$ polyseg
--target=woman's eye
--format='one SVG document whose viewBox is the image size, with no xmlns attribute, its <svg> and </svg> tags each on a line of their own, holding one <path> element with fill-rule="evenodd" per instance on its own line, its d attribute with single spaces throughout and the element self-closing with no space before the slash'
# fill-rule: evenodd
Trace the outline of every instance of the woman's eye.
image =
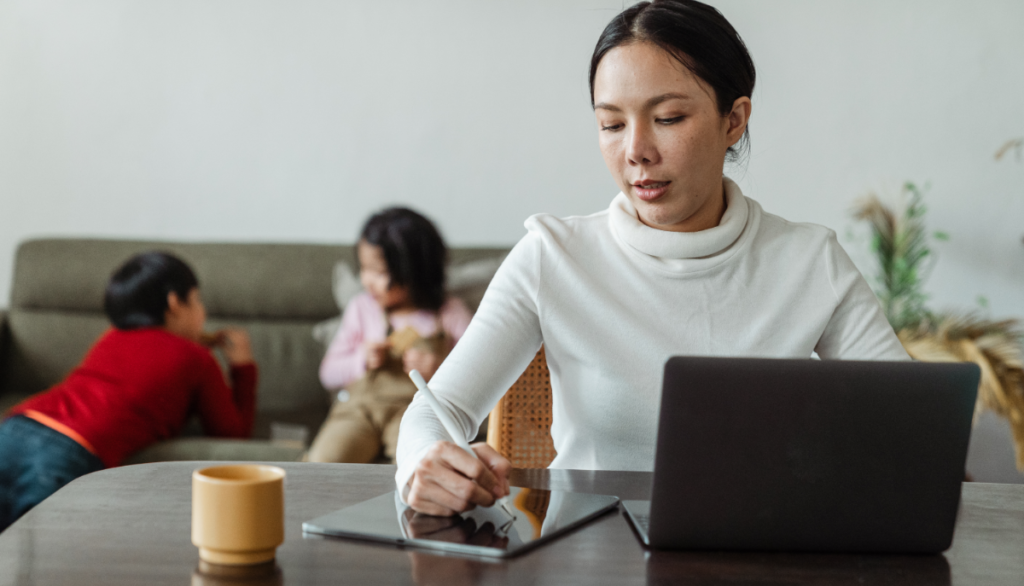
<svg viewBox="0 0 1024 586">
<path fill-rule="evenodd" d="M 669 125 L 677 123 L 683 120 L 684 116 L 676 116 L 678 117 L 666 118 L 660 118 L 656 119 L 656 122 L 663 125 Z"/>
<path fill-rule="evenodd" d="M 601 128 L 602 131 L 615 131 L 621 129 L 622 125 L 623 124 L 612 124 L 608 125 L 602 125 Z"/>
</svg>

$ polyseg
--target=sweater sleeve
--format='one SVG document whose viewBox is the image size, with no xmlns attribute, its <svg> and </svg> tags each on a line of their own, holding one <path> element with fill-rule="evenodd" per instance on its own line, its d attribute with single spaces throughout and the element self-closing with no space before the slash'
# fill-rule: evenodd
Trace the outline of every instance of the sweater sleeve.
<svg viewBox="0 0 1024 586">
<path fill-rule="evenodd" d="M 321 383 L 326 390 L 337 390 L 342 388 L 363 376 L 366 371 L 366 356 L 363 344 L 367 339 L 362 314 L 364 305 L 359 297 L 350 301 L 343 314 L 342 322 L 321 363 L 319 373 Z"/>
<path fill-rule="evenodd" d="M 837 306 L 814 351 L 823 359 L 868 360 L 906 360 L 910 359 L 886 318 L 874 293 L 836 239 L 835 234 L 831 233 L 826 243 L 825 267 L 837 301 Z"/>
<path fill-rule="evenodd" d="M 529 364 L 542 342 L 536 291 L 540 282 L 542 243 L 536 232 L 531 232 L 515 246 L 492 279 L 478 309 L 461 339 L 431 379 L 430 386 L 440 404 L 459 425 L 459 431 L 468 441 L 475 437 L 483 419 Z M 395 478 L 401 494 L 426 451 L 437 441 L 452 439 L 426 402 L 417 394 L 402 419 L 396 457 L 398 468 Z"/>
<path fill-rule="evenodd" d="M 200 388 L 198 400 L 198 411 L 203 427 L 207 434 L 218 437 L 246 438 L 251 436 L 255 413 L 255 395 L 257 380 L 257 366 L 253 363 L 231 366 L 230 373 L 232 387 L 228 387 L 218 364 L 211 355 L 206 355 L 202 362 Z"/>
</svg>

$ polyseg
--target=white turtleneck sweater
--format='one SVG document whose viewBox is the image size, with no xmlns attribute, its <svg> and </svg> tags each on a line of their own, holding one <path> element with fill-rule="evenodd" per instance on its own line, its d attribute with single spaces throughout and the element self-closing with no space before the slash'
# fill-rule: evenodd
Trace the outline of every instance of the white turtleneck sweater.
<svg viewBox="0 0 1024 586">
<path fill-rule="evenodd" d="M 734 182 L 724 179 L 727 208 L 718 227 L 695 233 L 662 232 L 642 224 L 629 200 L 620 193 L 606 210 L 589 216 L 560 219 L 542 213 L 526 220 L 527 235 L 515 246 L 494 277 L 464 336 L 431 379 L 431 389 L 468 438 L 473 438 L 483 419 L 528 365 L 541 344 L 545 345 L 553 392 L 552 438 L 558 455 L 550 467 L 578 469 L 652 470 L 664 363 L 673 355 L 809 358 L 814 351 L 823 359 L 903 360 L 909 358 L 885 318 L 872 291 L 838 243 L 833 231 L 817 225 L 792 223 L 763 211 L 758 203 L 744 196 Z M 434 442 L 450 438 L 426 402 L 417 395 L 402 419 L 397 456 L 397 485 L 404 488 L 422 455 Z"/>
</svg>

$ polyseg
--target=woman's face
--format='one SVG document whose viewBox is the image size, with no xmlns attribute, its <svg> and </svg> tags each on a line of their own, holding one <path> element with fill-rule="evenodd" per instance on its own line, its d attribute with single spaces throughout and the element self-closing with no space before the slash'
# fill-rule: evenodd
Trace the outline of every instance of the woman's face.
<svg viewBox="0 0 1024 586">
<path fill-rule="evenodd" d="M 742 137 L 750 111 L 750 99 L 745 97 L 737 99 L 731 112 L 723 116 L 718 110 L 714 90 L 661 48 L 651 43 L 638 42 L 617 47 L 605 54 L 597 69 L 594 82 L 595 112 L 599 128 L 599 143 L 605 162 L 620 188 L 637 210 L 641 221 L 648 226 L 668 231 L 693 232 L 717 226 L 725 209 L 722 174 L 726 151 Z"/>
</svg>

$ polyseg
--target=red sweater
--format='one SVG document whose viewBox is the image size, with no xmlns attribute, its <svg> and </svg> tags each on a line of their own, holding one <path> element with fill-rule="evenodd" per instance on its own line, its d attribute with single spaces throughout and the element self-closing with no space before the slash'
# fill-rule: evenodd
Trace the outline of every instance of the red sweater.
<svg viewBox="0 0 1024 586">
<path fill-rule="evenodd" d="M 57 423 L 49 425 L 61 431 L 60 425 L 70 429 L 68 435 L 92 451 L 109 467 L 118 465 L 125 457 L 156 442 L 177 436 L 191 412 L 197 412 L 208 435 L 224 437 L 249 437 L 254 419 L 257 372 L 254 363 L 231 367 L 233 389 L 226 384 L 223 372 L 209 350 L 198 344 L 159 328 L 145 328 L 127 331 L 112 329 L 101 336 L 78 367 L 56 386 L 28 399 L 11 409 L 10 414 L 40 415 Z"/>
</svg>

